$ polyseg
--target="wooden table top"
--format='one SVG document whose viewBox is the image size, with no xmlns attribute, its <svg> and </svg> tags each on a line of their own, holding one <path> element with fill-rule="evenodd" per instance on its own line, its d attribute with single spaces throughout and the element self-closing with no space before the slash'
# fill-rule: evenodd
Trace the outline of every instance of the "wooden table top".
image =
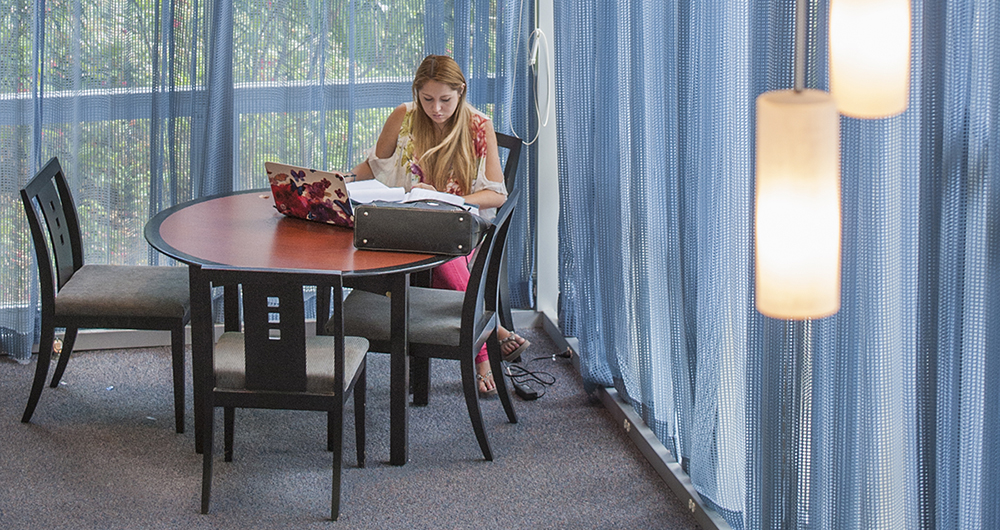
<svg viewBox="0 0 1000 530">
<path fill-rule="evenodd" d="M 239 192 L 187 202 L 160 212 L 149 221 L 145 228 L 146 240 L 158 251 L 185 263 L 199 265 L 216 264 L 244 268 L 278 270 L 305 270 L 339 272 L 349 275 L 384 274 L 388 272 L 411 272 L 430 268 L 447 260 L 446 256 L 397 252 L 358 250 L 353 246 L 353 230 L 328 224 L 286 217 L 275 210 L 269 189 Z"/>
</svg>

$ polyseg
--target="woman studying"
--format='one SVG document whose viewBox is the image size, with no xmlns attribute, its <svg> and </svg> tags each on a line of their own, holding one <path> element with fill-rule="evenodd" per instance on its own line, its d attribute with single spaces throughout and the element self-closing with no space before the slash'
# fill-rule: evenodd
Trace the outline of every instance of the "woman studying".
<svg viewBox="0 0 1000 530">
<path fill-rule="evenodd" d="M 357 180 L 376 179 L 390 187 L 403 187 L 407 192 L 414 187 L 461 195 L 466 202 L 478 205 L 483 216 L 490 218 L 494 210 L 505 202 L 507 195 L 500 163 L 495 132 L 490 119 L 466 101 L 467 86 L 461 68 L 452 58 L 442 55 L 430 55 L 425 58 L 416 71 L 412 86 L 414 100 L 397 106 L 387 119 L 375 145 L 366 160 L 354 167 L 353 172 Z M 431 287 L 465 291 L 469 278 L 468 257 L 454 259 L 434 269 Z M 504 360 L 517 359 L 530 343 L 518 335 L 499 326 L 497 331 Z M 480 393 L 496 394 L 496 387 L 484 345 L 475 358 Z"/>
</svg>

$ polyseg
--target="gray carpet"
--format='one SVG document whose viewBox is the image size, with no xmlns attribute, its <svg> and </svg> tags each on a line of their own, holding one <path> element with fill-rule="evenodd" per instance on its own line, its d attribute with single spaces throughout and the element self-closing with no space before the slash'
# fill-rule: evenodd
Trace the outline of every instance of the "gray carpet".
<svg viewBox="0 0 1000 530">
<path fill-rule="evenodd" d="M 199 515 L 201 457 L 194 452 L 189 383 L 186 434 L 173 433 L 168 348 L 75 353 L 61 387 L 44 391 L 31 425 L 19 423 L 34 369 L 0 356 L 0 527 L 24 529 L 211 528 L 502 529 L 694 529 L 696 522 L 595 399 L 587 395 L 569 360 L 549 358 L 556 348 L 540 330 L 523 330 L 533 344 L 526 357 L 528 367 L 551 373 L 557 380 L 538 401 L 514 400 L 520 423 L 508 424 L 497 397 L 481 401 L 495 459 L 492 463 L 482 460 L 462 397 L 457 363 L 433 360 L 430 406 L 411 408 L 410 463 L 401 467 L 388 465 L 388 355 L 372 354 L 369 359 L 367 468 L 355 467 L 352 413 L 346 415 L 342 508 L 339 521 L 328 522 L 332 456 L 325 451 L 325 414 L 312 412 L 238 410 L 234 463 L 221 460 L 221 411 L 217 412 L 215 476 L 211 514 Z"/>
</svg>

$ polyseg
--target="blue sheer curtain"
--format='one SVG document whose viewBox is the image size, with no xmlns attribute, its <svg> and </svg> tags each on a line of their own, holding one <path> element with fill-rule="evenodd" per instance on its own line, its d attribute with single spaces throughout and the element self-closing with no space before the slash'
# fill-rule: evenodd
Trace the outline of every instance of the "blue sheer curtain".
<svg viewBox="0 0 1000 530">
<path fill-rule="evenodd" d="M 148 247 L 141 232 L 146 221 L 158 211 L 188 199 L 235 190 L 266 187 L 263 161 L 277 160 L 325 169 L 345 169 L 362 160 L 392 108 L 411 98 L 412 72 L 427 53 L 451 54 L 460 62 L 469 81 L 470 101 L 501 124 L 527 130 L 529 123 L 530 74 L 523 59 L 515 72 L 514 53 L 526 54 L 532 6 L 515 0 L 467 0 L 448 2 L 425 0 L 261 2 L 253 1 L 167 0 L 139 3 L 123 0 L 13 0 L 0 13 L 0 260 L 0 349 L 13 359 L 27 363 L 38 332 L 37 276 L 33 250 L 17 190 L 52 156 L 58 156 L 69 177 L 81 218 L 86 259 L 89 263 L 164 264 L 167 260 Z M 518 305 L 531 306 L 528 291 L 533 270 L 532 199 L 523 199 L 528 207 L 519 208 L 521 238 L 512 238 L 510 275 Z M 534 179 L 529 148 L 519 171 L 519 186 L 531 188 Z"/>
<path fill-rule="evenodd" d="M 990 480 L 1000 468 L 999 297 L 998 181 L 1000 76 L 1000 6 L 990 1 L 913 2 L 913 53 L 910 107 L 902 116 L 873 122 L 842 118 L 843 277 L 842 309 L 836 316 L 812 322 L 782 322 L 758 315 L 753 302 L 754 99 L 764 91 L 791 87 L 794 2 L 748 3 L 663 2 L 651 0 L 555 0 L 560 186 L 561 327 L 580 341 L 580 367 L 588 385 L 616 387 L 684 467 L 703 498 L 735 528 L 995 528 L 1000 526 L 1000 490 Z M 807 87 L 826 88 L 826 1 L 811 2 Z"/>
</svg>

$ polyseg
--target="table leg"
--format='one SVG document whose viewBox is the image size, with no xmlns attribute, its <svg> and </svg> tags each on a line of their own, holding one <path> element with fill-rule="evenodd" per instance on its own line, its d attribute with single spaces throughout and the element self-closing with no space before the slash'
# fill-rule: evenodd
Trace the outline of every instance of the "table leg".
<svg viewBox="0 0 1000 530">
<path fill-rule="evenodd" d="M 405 465 L 408 460 L 408 413 L 409 364 L 407 335 L 408 331 L 408 308 L 407 299 L 409 283 L 409 274 L 398 274 L 393 276 L 390 284 L 391 300 L 390 368 L 391 392 L 390 421 L 391 425 L 390 446 L 390 464 L 395 465 Z"/>
<path fill-rule="evenodd" d="M 191 305 L 192 370 L 193 380 L 192 386 L 194 406 L 195 447 L 197 453 L 202 453 L 205 428 L 203 424 L 205 417 L 203 409 L 205 401 L 205 389 L 212 379 L 212 352 L 213 330 L 211 303 L 211 288 L 201 271 L 200 265 L 189 265 L 189 290 Z"/>
</svg>

